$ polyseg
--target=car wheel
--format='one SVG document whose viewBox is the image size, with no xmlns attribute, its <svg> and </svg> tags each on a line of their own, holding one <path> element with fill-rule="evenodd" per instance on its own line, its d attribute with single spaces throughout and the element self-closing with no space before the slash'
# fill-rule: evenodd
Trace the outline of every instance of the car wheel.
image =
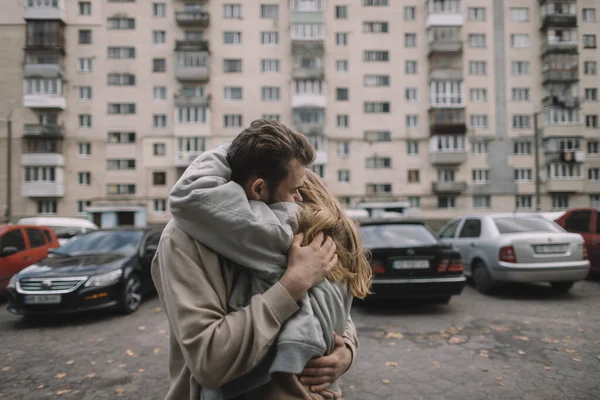
<svg viewBox="0 0 600 400">
<path fill-rule="evenodd" d="M 433 304 L 437 304 L 444 305 L 449 303 L 451 299 L 451 296 L 445 296 L 443 297 L 439 297 L 432 299 Z"/>
<path fill-rule="evenodd" d="M 473 267 L 472 277 L 474 282 L 475 287 L 480 293 L 484 294 L 488 294 L 492 293 L 496 286 L 496 284 L 492 278 L 486 266 L 483 262 L 477 262 Z"/>
<path fill-rule="evenodd" d="M 122 312 L 127 314 L 135 312 L 141 304 L 142 299 L 141 288 L 141 282 L 139 277 L 135 274 L 131 274 L 126 280 L 123 286 L 122 298 L 120 307 Z"/>
<path fill-rule="evenodd" d="M 551 286 L 553 291 L 557 293 L 567 293 L 571 290 L 574 285 L 574 282 L 551 282 Z"/>
</svg>

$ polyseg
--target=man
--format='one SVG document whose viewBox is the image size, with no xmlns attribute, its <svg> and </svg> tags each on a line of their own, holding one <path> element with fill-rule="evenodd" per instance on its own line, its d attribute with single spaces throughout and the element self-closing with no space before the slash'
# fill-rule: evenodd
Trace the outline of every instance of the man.
<svg viewBox="0 0 600 400">
<path fill-rule="evenodd" d="M 227 254 L 219 255 L 190 237 L 172 221 L 165 228 L 152 268 L 152 275 L 170 324 L 170 358 L 171 388 L 166 399 L 197 399 L 201 388 L 217 388 L 249 372 L 259 363 L 275 340 L 282 324 L 299 309 L 298 302 L 310 288 L 320 283 L 336 263 L 335 245 L 331 239 L 319 235 L 309 246 L 300 247 L 301 237 L 296 238 L 289 252 L 287 269 L 279 281 L 264 293 L 253 296 L 249 305 L 232 312 L 227 303 L 229 293 L 238 275 L 239 269 L 226 259 Z M 268 203 L 302 201 L 298 191 L 302 185 L 306 167 L 314 160 L 314 151 L 304 136 L 294 133 L 278 122 L 257 120 L 233 141 L 228 151 L 233 180 L 243 188 L 249 199 Z M 315 359 L 310 362 L 300 378 L 290 374 L 277 375 L 266 385 L 245 395 L 243 399 L 323 398 L 313 393 L 322 392 L 338 379 L 352 363 L 357 341 L 354 327 L 349 319 L 344 338 L 336 338 L 336 346 L 331 355 Z"/>
</svg>

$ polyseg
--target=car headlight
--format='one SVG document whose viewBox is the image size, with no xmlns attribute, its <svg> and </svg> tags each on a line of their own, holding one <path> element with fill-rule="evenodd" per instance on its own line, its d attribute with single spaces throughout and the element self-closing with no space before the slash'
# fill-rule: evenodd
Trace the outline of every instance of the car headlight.
<svg viewBox="0 0 600 400">
<path fill-rule="evenodd" d="M 16 274 L 12 276 L 7 286 L 7 288 L 12 288 L 12 289 L 16 288 L 17 276 Z"/>
<path fill-rule="evenodd" d="M 87 287 L 98 287 L 107 286 L 114 283 L 121 277 L 123 273 L 123 269 L 116 270 L 101 274 L 90 277 L 84 286 Z"/>
</svg>

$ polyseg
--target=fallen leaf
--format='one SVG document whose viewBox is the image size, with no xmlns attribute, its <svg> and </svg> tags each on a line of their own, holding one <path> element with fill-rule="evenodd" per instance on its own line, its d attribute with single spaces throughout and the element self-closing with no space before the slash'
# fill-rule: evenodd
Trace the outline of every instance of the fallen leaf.
<svg viewBox="0 0 600 400">
<path fill-rule="evenodd" d="M 111 359 L 107 360 L 108 365 L 109 364 L 111 364 L 115 361 Z"/>
<path fill-rule="evenodd" d="M 131 349 L 127 349 L 126 352 L 127 355 L 131 357 L 137 357 L 139 356 L 135 354 Z"/>
<path fill-rule="evenodd" d="M 545 370 L 549 371 L 553 369 L 551 368 L 553 367 L 547 366 L 546 365 Z"/>
<path fill-rule="evenodd" d="M 86 377 L 92 379 L 90 378 L 94 378 L 96 375 L 96 373 L 89 373 L 91 374 L 87 374 Z"/>
<path fill-rule="evenodd" d="M 3 367 L 2 370 L 3 372 L 7 372 L 11 370 L 11 367 L 7 366 Z"/>
<path fill-rule="evenodd" d="M 95 365 L 97 363 L 95 361 L 91 361 L 90 363 L 91 365 Z"/>
<path fill-rule="evenodd" d="M 120 387 L 117 387 L 115 390 L 118 396 L 122 396 L 125 392 L 125 389 Z"/>
<path fill-rule="evenodd" d="M 565 351 L 571 354 L 573 354 L 577 353 L 577 350 L 570 349 L 566 348 Z"/>
<path fill-rule="evenodd" d="M 92 355 L 97 355 L 98 353 L 98 351 L 94 351 L 93 350 Z"/>
<path fill-rule="evenodd" d="M 55 377 L 55 378 L 60 379 L 62 379 L 68 375 L 65 373 L 58 373 Z"/>
<path fill-rule="evenodd" d="M 480 350 L 479 355 L 480 357 L 485 358 L 489 358 L 489 355 L 488 350 Z"/>
<path fill-rule="evenodd" d="M 45 386 L 46 385 L 42 384 L 38 386 L 37 389 L 38 390 L 40 390 L 44 388 Z"/>
<path fill-rule="evenodd" d="M 383 379 L 382 382 L 384 384 L 388 384 L 391 382 L 389 380 L 385 379 Z"/>
<path fill-rule="evenodd" d="M 126 367 L 126 364 L 121 364 L 120 363 L 119 368 L 123 368 Z"/>
<path fill-rule="evenodd" d="M 433 365 L 435 368 L 440 368 L 441 366 L 439 362 L 435 361 L 434 360 Z"/>
<path fill-rule="evenodd" d="M 525 352 L 521 350 L 520 351 L 519 349 L 518 354 L 523 355 L 525 354 Z"/>
<path fill-rule="evenodd" d="M 530 339 L 526 336 L 513 336 L 514 339 L 524 341 L 529 341 Z"/>
<path fill-rule="evenodd" d="M 139 369 L 138 372 L 141 373 L 145 372 L 145 369 Z"/>
<path fill-rule="evenodd" d="M 166 330 L 162 329 L 158 331 L 160 334 L 165 334 L 168 332 Z"/>
<path fill-rule="evenodd" d="M 56 392 L 56 395 L 60 395 L 64 394 L 69 393 L 73 390 L 69 389 L 61 389 Z"/>
<path fill-rule="evenodd" d="M 144 331 L 146 328 L 146 327 L 142 325 L 143 326 L 139 326 L 137 329 L 140 331 Z"/>
<path fill-rule="evenodd" d="M 483 372 L 488 372 L 488 369 L 487 368 L 483 368 L 482 371 Z"/>
<path fill-rule="evenodd" d="M 356 388 L 352 385 L 351 384 L 350 389 L 354 390 Z"/>
<path fill-rule="evenodd" d="M 156 347 L 153 351 L 154 355 L 156 355 L 160 353 L 161 351 L 161 349 L 157 348 Z"/>
<path fill-rule="evenodd" d="M 449 341 L 450 344 L 458 344 L 465 343 L 468 339 L 467 337 L 463 336 L 453 336 Z"/>
<path fill-rule="evenodd" d="M 387 362 L 386 361 L 385 366 L 392 367 L 397 367 L 398 365 L 398 363 L 396 362 Z"/>
<path fill-rule="evenodd" d="M 404 337 L 404 335 L 400 333 L 389 332 L 385 337 L 387 339 L 393 338 L 394 339 L 403 339 Z"/>
<path fill-rule="evenodd" d="M 392 346 L 395 346 L 396 344 L 396 342 L 389 342 L 388 344 Z"/>
<path fill-rule="evenodd" d="M 96 342 L 100 343 L 104 341 L 104 339 L 100 338 L 96 340 L 98 341 Z"/>
<path fill-rule="evenodd" d="M 497 379 L 495 380 L 499 381 L 503 381 L 504 379 L 504 378 L 500 376 L 495 378 Z"/>
<path fill-rule="evenodd" d="M 581 359 L 577 358 L 573 358 L 573 361 L 577 362 L 581 362 Z"/>
<path fill-rule="evenodd" d="M 546 337 L 542 339 L 543 342 L 550 343 L 554 343 L 554 344 L 562 342 L 561 341 L 561 340 L 551 337 Z"/>
<path fill-rule="evenodd" d="M 499 332 L 507 332 L 509 329 L 505 327 L 501 326 L 491 325 L 490 328 Z"/>
<path fill-rule="evenodd" d="M 66 362 L 67 365 L 71 365 L 75 362 L 72 360 L 70 360 Z"/>
<path fill-rule="evenodd" d="M 155 309 L 154 307 L 154 312 L 157 313 L 161 312 L 161 307 L 156 307 Z"/>
</svg>

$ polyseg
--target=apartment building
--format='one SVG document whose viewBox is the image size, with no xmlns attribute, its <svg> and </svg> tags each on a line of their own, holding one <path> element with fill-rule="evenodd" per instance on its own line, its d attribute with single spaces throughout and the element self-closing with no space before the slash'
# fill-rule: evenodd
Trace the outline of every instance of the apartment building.
<svg viewBox="0 0 600 400">
<path fill-rule="evenodd" d="M 463 212 L 531 210 L 536 209 L 535 124 L 538 128 L 540 209 L 557 210 L 581 206 L 600 206 L 600 150 L 597 37 L 600 32 L 596 0 L 243 0 L 214 1 L 152 0 L 106 0 L 100 1 L 30 0 L 11 1 L 0 21 L 0 29 L 8 39 L 0 43 L 0 93 L 0 114 L 12 109 L 13 133 L 12 218 L 38 214 L 88 217 L 100 225 L 160 223 L 168 220 L 167 193 L 192 160 L 204 150 L 231 139 L 255 118 L 278 119 L 307 136 L 318 152 L 313 170 L 321 175 L 329 188 L 349 207 L 365 201 L 397 201 L 426 218 L 447 218 Z M 5 125 L 0 125 L 1 153 L 6 151 Z M 6 205 L 4 190 L 0 199 Z"/>
</svg>

